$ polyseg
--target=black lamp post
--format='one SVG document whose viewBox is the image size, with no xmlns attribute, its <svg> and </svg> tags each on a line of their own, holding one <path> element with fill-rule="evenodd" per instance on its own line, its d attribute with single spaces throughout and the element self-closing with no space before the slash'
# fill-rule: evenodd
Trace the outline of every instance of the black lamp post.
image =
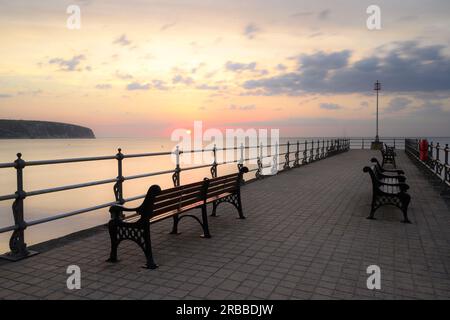
<svg viewBox="0 0 450 320">
<path fill-rule="evenodd" d="M 379 91 L 381 91 L 381 83 L 377 80 L 375 84 L 374 85 L 374 89 L 376 92 L 376 135 L 375 140 L 376 141 L 372 142 L 371 149 L 375 150 L 379 150 L 383 147 L 383 143 L 379 141 Z"/>
</svg>

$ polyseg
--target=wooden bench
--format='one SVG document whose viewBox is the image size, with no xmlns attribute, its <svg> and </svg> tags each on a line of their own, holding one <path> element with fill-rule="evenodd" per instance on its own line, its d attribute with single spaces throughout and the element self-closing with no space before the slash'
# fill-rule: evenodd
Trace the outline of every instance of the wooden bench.
<svg viewBox="0 0 450 320">
<path fill-rule="evenodd" d="M 396 168 L 396 163 L 395 159 L 396 155 L 395 149 L 394 147 L 390 147 L 385 144 L 384 143 L 384 148 L 383 148 L 380 150 L 382 154 L 382 162 L 381 166 L 383 167 L 387 164 L 389 164 L 393 165 L 394 168 Z"/>
<path fill-rule="evenodd" d="M 374 163 L 373 169 L 378 180 L 379 180 L 386 183 L 402 183 L 406 182 L 406 178 L 404 174 L 403 170 L 393 170 L 385 169 L 379 165 L 379 161 L 375 158 L 370 159 L 372 160 L 370 161 Z"/>
<path fill-rule="evenodd" d="M 373 192 L 372 193 L 372 198 L 371 211 L 368 219 L 375 219 L 374 216 L 376 210 L 383 205 L 392 205 L 401 209 L 403 213 L 404 218 L 401 222 L 410 223 L 407 215 L 407 211 L 411 198 L 407 191 L 409 187 L 400 176 L 395 176 L 388 178 L 384 178 L 377 173 L 376 166 L 369 167 L 367 166 L 362 170 L 369 173 L 372 181 Z M 390 183 L 387 181 L 395 181 L 398 183 Z M 399 179 L 403 180 L 402 183 Z"/>
<path fill-rule="evenodd" d="M 108 224 L 111 241 L 111 249 L 109 262 L 117 262 L 117 249 L 122 240 L 131 240 L 138 244 L 144 252 L 147 261 L 146 268 L 153 269 L 158 267 L 153 258 L 150 233 L 150 225 L 169 218 L 173 218 L 173 226 L 171 234 L 178 234 L 178 222 L 185 217 L 192 217 L 199 223 L 203 230 L 202 238 L 210 238 L 207 215 L 207 203 L 213 203 L 213 215 L 219 203 L 224 202 L 230 202 L 237 208 L 240 218 L 244 218 L 241 201 L 240 187 L 243 174 L 248 172 L 248 168 L 244 167 L 237 173 L 211 179 L 206 178 L 202 181 L 164 190 L 157 185 L 152 185 L 149 189 L 142 204 L 135 208 L 127 208 L 121 205 L 114 205 L 110 207 L 111 219 Z M 194 209 L 201 209 L 201 218 L 186 213 Z M 124 212 L 135 212 L 126 218 Z"/>
<path fill-rule="evenodd" d="M 376 158 L 372 158 L 371 161 L 381 173 L 385 174 L 394 175 L 404 175 L 405 173 L 403 170 L 399 169 L 387 169 L 382 167 L 378 159 Z"/>
</svg>

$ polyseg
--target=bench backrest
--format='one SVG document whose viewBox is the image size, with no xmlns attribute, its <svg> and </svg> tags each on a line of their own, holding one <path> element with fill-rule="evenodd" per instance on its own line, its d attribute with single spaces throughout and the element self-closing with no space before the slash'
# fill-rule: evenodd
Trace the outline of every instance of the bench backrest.
<svg viewBox="0 0 450 320">
<path fill-rule="evenodd" d="M 243 175 L 249 171 L 247 167 L 242 167 L 239 172 L 219 177 L 211 179 L 209 182 L 209 186 L 207 192 L 207 197 L 208 199 L 219 195 L 225 193 L 232 193 L 236 191 L 240 188 L 240 184 L 242 180 Z"/>
<path fill-rule="evenodd" d="M 154 217 L 159 215 L 165 213 L 203 201 L 205 201 L 209 198 L 225 192 L 234 192 L 239 188 L 242 177 L 244 173 L 248 172 L 248 168 L 243 166 L 238 173 L 231 174 L 211 179 L 206 178 L 202 181 L 197 182 L 181 186 L 163 190 L 157 185 L 152 185 L 149 189 L 143 202 L 137 211 L 141 216 L 148 217 Z"/>
<path fill-rule="evenodd" d="M 206 178 L 205 180 L 181 186 L 163 190 L 157 185 L 151 185 L 143 202 L 137 211 L 140 214 L 147 217 L 154 217 L 161 213 L 163 213 L 192 204 L 205 199 L 205 196 L 209 181 Z"/>
</svg>

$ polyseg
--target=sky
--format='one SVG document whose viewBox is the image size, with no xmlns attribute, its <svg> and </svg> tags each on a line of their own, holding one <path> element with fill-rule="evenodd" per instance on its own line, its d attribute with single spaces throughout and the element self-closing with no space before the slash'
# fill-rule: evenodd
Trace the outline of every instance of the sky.
<svg viewBox="0 0 450 320">
<path fill-rule="evenodd" d="M 378 79 L 382 84 L 380 95 L 380 136 L 450 136 L 450 4 L 448 0 L 371 1 L 357 0 L 339 1 L 263 0 L 237 1 L 177 0 L 155 1 L 131 0 L 76 0 L 8 1 L 0 0 L 0 118 L 57 121 L 77 124 L 91 127 L 98 137 L 167 137 L 176 128 L 192 128 L 194 120 L 202 120 L 204 128 L 278 128 L 282 136 L 373 136 L 375 132 L 375 94 L 372 84 Z M 381 8 L 381 30 L 369 30 L 366 23 L 370 15 L 366 11 L 371 4 Z M 80 9 L 80 29 L 67 28 L 69 5 L 77 5 Z"/>
</svg>

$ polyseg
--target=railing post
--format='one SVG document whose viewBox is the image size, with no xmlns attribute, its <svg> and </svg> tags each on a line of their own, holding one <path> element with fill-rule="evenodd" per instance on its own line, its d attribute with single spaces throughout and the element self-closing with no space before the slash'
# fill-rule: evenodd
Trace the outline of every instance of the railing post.
<svg viewBox="0 0 450 320">
<path fill-rule="evenodd" d="M 310 157 L 309 162 L 313 162 L 314 160 L 314 140 L 311 141 Z"/>
<path fill-rule="evenodd" d="M 435 168 L 435 170 L 436 174 L 440 174 L 440 169 L 442 168 L 440 164 L 440 144 L 441 143 L 437 142 L 436 149 Z"/>
<path fill-rule="evenodd" d="M 320 140 L 317 141 L 317 146 L 316 151 L 315 160 L 319 160 L 320 158 Z"/>
<path fill-rule="evenodd" d="M 323 138 L 322 142 L 321 157 L 323 160 L 325 157 L 325 141 Z"/>
<path fill-rule="evenodd" d="M 241 172 L 241 170 L 244 166 L 244 145 L 241 141 L 240 148 L 240 158 L 237 165 L 238 169 L 238 172 Z M 240 183 L 242 186 L 245 182 L 245 181 L 242 174 Z"/>
<path fill-rule="evenodd" d="M 259 146 L 258 144 L 257 151 L 258 155 L 257 160 L 257 164 L 258 168 L 255 174 L 255 176 L 258 180 L 259 179 L 263 178 L 262 171 L 263 170 L 262 163 L 262 144 L 261 142 Z"/>
<path fill-rule="evenodd" d="M 239 171 L 243 168 L 244 162 L 244 146 L 242 142 L 241 141 L 240 150 L 240 159 L 237 166 L 238 166 L 238 171 Z"/>
<path fill-rule="evenodd" d="M 394 144 L 394 148 L 396 148 L 396 139 L 394 138 L 393 140 Z"/>
<path fill-rule="evenodd" d="M 433 147 L 433 142 L 431 142 L 428 147 L 428 158 L 427 160 L 428 164 L 432 170 L 434 170 L 433 151 L 434 145 Z"/>
<path fill-rule="evenodd" d="M 450 182 L 450 177 L 449 160 L 449 146 L 447 143 L 446 146 L 444 150 L 445 158 L 445 162 L 444 177 L 444 181 Z"/>
<path fill-rule="evenodd" d="M 217 153 L 216 144 L 214 144 L 213 151 L 213 158 L 214 158 L 211 169 L 210 170 L 212 178 L 217 178 L 217 158 L 216 151 Z"/>
<path fill-rule="evenodd" d="M 293 167 L 298 167 L 299 165 L 299 151 L 300 153 L 299 146 L 300 144 L 298 140 L 297 141 L 296 146 L 295 159 L 293 165 Z"/>
<path fill-rule="evenodd" d="M 117 182 L 114 184 L 113 189 L 116 201 L 120 204 L 124 204 L 123 191 L 123 184 L 124 180 L 123 171 L 123 167 L 122 162 L 124 158 L 124 156 L 121 151 L 123 150 L 119 147 L 116 157 L 118 165 L 118 169 Z"/>
<path fill-rule="evenodd" d="M 304 143 L 304 147 L 303 154 L 302 164 L 307 164 L 308 162 L 307 155 L 307 151 L 308 145 L 307 147 L 307 142 L 305 139 Z"/>
<path fill-rule="evenodd" d="M 172 180 L 175 188 L 176 187 L 180 186 L 180 170 L 181 172 L 180 165 L 180 152 L 179 147 L 177 144 L 175 152 L 176 158 L 176 166 L 174 174 L 172 176 Z"/>
<path fill-rule="evenodd" d="M 329 141 L 327 138 L 326 152 L 326 157 L 328 157 L 329 153 Z"/>
<path fill-rule="evenodd" d="M 278 141 L 275 145 L 275 153 L 272 158 L 273 160 L 273 162 L 271 170 L 272 175 L 273 175 L 277 174 L 278 170 Z"/>
<path fill-rule="evenodd" d="M 362 150 L 366 149 L 365 148 L 364 142 L 365 142 L 363 138 L 362 141 Z"/>
<path fill-rule="evenodd" d="M 26 197 L 26 193 L 23 188 L 23 170 L 27 164 L 22 158 L 22 154 L 18 152 L 17 159 L 13 162 L 15 163 L 14 168 L 16 169 L 17 185 L 17 190 L 15 193 L 16 197 L 13 203 L 12 207 L 14 222 L 16 228 L 12 234 L 9 243 L 10 251 L 0 257 L 12 261 L 17 261 L 35 254 L 37 252 L 32 252 L 27 249 L 27 245 L 25 242 L 25 230 L 27 225 L 24 219 L 24 200 Z"/>
<path fill-rule="evenodd" d="M 283 169 L 290 169 L 290 143 L 288 140 L 287 145 L 287 151 L 285 155 L 285 163 L 283 167 Z"/>
</svg>

